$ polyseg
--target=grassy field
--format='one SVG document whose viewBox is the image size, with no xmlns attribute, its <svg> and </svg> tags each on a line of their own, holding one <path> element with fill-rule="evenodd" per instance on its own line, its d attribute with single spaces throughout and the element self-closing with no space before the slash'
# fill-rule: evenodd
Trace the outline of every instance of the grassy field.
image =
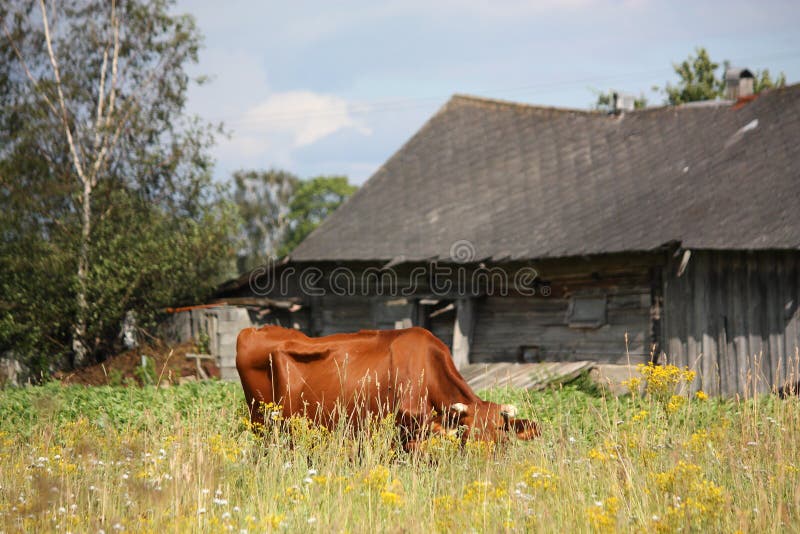
<svg viewBox="0 0 800 534">
<path fill-rule="evenodd" d="M 430 439 L 422 453 L 411 455 L 396 451 L 392 421 L 378 421 L 355 442 L 294 419 L 294 447 L 289 446 L 287 434 L 271 428 L 266 439 L 258 439 L 249 431 L 239 384 L 211 382 L 164 388 L 62 386 L 58 384 L 0 391 L 0 532 L 163 532 L 168 531 L 227 532 L 424 532 L 432 530 L 463 532 L 575 532 L 608 531 L 783 532 L 800 530 L 800 404 L 796 398 L 781 400 L 773 396 L 726 401 L 674 394 L 680 382 L 688 378 L 677 371 L 652 375 L 643 396 L 615 398 L 592 395 L 575 386 L 535 394 L 501 389 L 481 393 L 493 400 L 516 403 L 524 414 L 542 422 L 543 437 L 498 448 L 470 442 L 465 449 L 443 438 Z"/>
</svg>

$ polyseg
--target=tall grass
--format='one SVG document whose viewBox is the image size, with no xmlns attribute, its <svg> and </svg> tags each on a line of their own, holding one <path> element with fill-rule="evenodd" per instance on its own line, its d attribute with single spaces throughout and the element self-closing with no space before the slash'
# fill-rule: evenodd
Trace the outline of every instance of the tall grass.
<svg viewBox="0 0 800 534">
<path fill-rule="evenodd" d="M 282 423 L 292 426 L 292 438 L 276 424 L 261 439 L 249 431 L 243 397 L 238 384 L 212 382 L 167 388 L 65 387 L 54 384 L 0 393 L 0 532 L 232 531 L 343 532 L 508 531 L 655 531 L 784 532 L 798 529 L 800 519 L 800 404 L 796 398 L 780 400 L 772 396 L 743 400 L 706 399 L 648 391 L 643 397 L 597 397 L 569 387 L 535 394 L 506 388 L 483 392 L 484 398 L 517 404 L 524 414 L 542 422 L 543 437 L 530 442 L 514 442 L 498 448 L 471 442 L 464 448 L 446 438 L 430 439 L 419 453 L 407 454 L 395 446 L 392 420 L 375 420 L 370 431 L 349 439 L 343 431 L 328 432 L 298 419 Z"/>
</svg>

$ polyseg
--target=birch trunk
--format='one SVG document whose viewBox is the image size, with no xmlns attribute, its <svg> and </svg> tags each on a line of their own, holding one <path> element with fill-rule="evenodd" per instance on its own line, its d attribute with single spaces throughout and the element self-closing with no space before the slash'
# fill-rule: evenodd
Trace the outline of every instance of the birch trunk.
<svg viewBox="0 0 800 534">
<path fill-rule="evenodd" d="M 119 22 L 116 11 L 116 2 L 111 2 L 111 17 L 113 48 L 111 66 L 111 81 L 108 96 L 105 89 L 109 52 L 107 47 L 104 51 L 99 83 L 98 98 L 94 128 L 94 140 L 91 152 L 84 158 L 91 164 L 87 164 L 81 159 L 72 131 L 72 126 L 64 97 L 59 65 L 53 49 L 46 6 L 44 0 L 39 0 L 45 38 L 50 61 L 53 72 L 58 99 L 58 109 L 50 100 L 46 99 L 51 111 L 60 117 L 75 172 L 82 187 L 81 202 L 81 235 L 77 271 L 76 316 L 72 331 L 72 346 L 74 354 L 74 366 L 80 366 L 86 363 L 89 352 L 87 341 L 89 309 L 88 294 L 88 281 L 90 269 L 92 218 L 91 200 L 93 191 L 109 150 L 116 141 L 123 125 L 119 125 L 113 137 L 109 140 L 106 130 L 110 126 L 115 102 L 117 78 L 117 65 L 119 53 Z"/>
<path fill-rule="evenodd" d="M 87 295 L 88 291 L 88 281 L 91 228 L 91 208 L 92 184 L 88 181 L 84 181 L 82 197 L 81 238 L 78 262 L 77 278 L 78 288 L 76 296 L 77 306 L 77 314 L 75 324 L 73 328 L 73 337 L 72 346 L 74 354 L 74 362 L 76 366 L 85 365 L 88 354 L 88 348 L 85 342 L 87 331 L 88 303 Z"/>
</svg>

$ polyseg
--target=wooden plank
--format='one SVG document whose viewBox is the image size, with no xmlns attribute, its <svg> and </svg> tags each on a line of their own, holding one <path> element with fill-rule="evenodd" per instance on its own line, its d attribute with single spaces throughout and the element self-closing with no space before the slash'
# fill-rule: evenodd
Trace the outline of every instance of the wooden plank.
<svg viewBox="0 0 800 534">
<path fill-rule="evenodd" d="M 700 251 L 695 251 L 692 255 L 691 264 L 684 276 L 688 277 L 689 299 L 692 319 L 689 325 L 689 355 L 687 366 L 698 373 L 698 381 L 703 389 L 710 388 L 711 379 L 706 356 L 703 349 L 703 340 L 708 327 L 706 298 L 708 291 L 707 265 L 708 255 Z"/>
<path fill-rule="evenodd" d="M 740 304 L 741 294 L 740 282 L 736 268 L 737 256 L 729 256 L 724 266 L 726 277 L 726 289 L 725 293 L 726 297 L 726 335 L 727 341 L 726 352 L 728 356 L 729 372 L 730 396 L 736 395 L 740 390 L 739 354 L 736 342 L 736 318 L 737 308 Z"/>
<path fill-rule="evenodd" d="M 285 299 L 273 299 L 262 297 L 227 297 L 229 298 L 219 299 L 205 306 L 218 306 L 222 305 L 237 306 L 272 307 L 286 309 L 292 308 L 300 305 L 300 299 L 296 297 L 292 297 Z"/>
<path fill-rule="evenodd" d="M 474 328 L 476 317 L 476 302 L 474 298 L 465 298 L 463 299 L 458 299 L 456 305 L 456 316 L 453 329 L 452 354 L 454 362 L 457 368 L 462 368 L 469 364 L 470 360 L 470 347 L 472 343 Z"/>
<path fill-rule="evenodd" d="M 748 340 L 746 334 L 747 297 L 746 284 L 746 267 L 743 260 L 743 253 L 734 253 L 731 268 L 731 275 L 729 290 L 732 302 L 732 319 L 729 323 L 732 327 L 733 344 L 736 355 L 736 371 L 737 385 L 736 392 L 742 394 L 746 392 L 748 381 Z"/>
<path fill-rule="evenodd" d="M 727 289 L 728 274 L 728 267 L 723 254 L 716 254 L 712 265 L 715 275 L 714 294 L 715 320 L 717 324 L 717 351 L 716 360 L 719 373 L 719 395 L 731 395 L 735 393 L 736 386 L 734 366 L 730 360 L 733 355 L 729 348 L 727 326 L 729 312 L 727 305 L 729 297 Z"/>
<path fill-rule="evenodd" d="M 788 380 L 800 380 L 800 258 L 794 254 L 792 261 L 787 264 L 786 278 L 787 288 L 784 298 L 785 349 L 787 359 L 786 368 L 786 375 Z"/>
<path fill-rule="evenodd" d="M 311 303 L 310 305 L 311 311 L 309 318 L 309 328 L 308 332 L 313 336 L 317 336 L 321 335 L 324 327 L 324 322 L 322 317 L 323 299 L 318 296 L 311 296 L 309 299 Z"/>
<path fill-rule="evenodd" d="M 750 390 L 752 394 L 765 392 L 768 388 L 765 381 L 762 365 L 764 354 L 762 339 L 764 328 L 762 323 L 764 316 L 763 304 L 764 296 L 758 265 L 758 259 L 756 253 L 751 252 L 747 254 L 747 269 L 746 273 L 747 279 L 746 287 L 747 295 L 747 312 L 746 319 L 747 323 L 748 353 L 749 372 L 751 381 Z"/>
<path fill-rule="evenodd" d="M 684 272 L 680 278 L 682 281 L 682 288 L 681 299 L 683 304 L 681 317 L 683 326 L 684 338 L 686 349 L 682 355 L 682 359 L 675 363 L 681 367 L 687 367 L 696 365 L 698 355 L 697 342 L 694 327 L 695 323 L 694 316 L 694 310 L 693 279 L 695 275 L 697 259 L 697 254 L 692 254 L 689 259 Z"/>
<path fill-rule="evenodd" d="M 760 270 L 764 278 L 765 292 L 765 350 L 766 354 L 765 361 L 766 366 L 765 371 L 769 380 L 770 391 L 777 391 L 782 374 L 780 367 L 783 359 L 779 339 L 782 338 L 781 305 L 778 293 L 779 283 L 777 272 L 783 257 L 778 253 L 765 252 L 760 255 Z"/>
<path fill-rule="evenodd" d="M 452 348 L 453 320 L 452 319 L 446 322 L 438 319 L 431 321 L 429 328 L 431 332 L 450 348 Z"/>
<path fill-rule="evenodd" d="M 789 357 L 786 342 L 786 333 L 787 321 L 785 321 L 786 304 L 792 300 L 793 296 L 789 294 L 791 284 L 787 284 L 787 279 L 791 270 L 791 255 L 785 254 L 779 257 L 776 264 L 775 277 L 776 275 L 776 287 L 775 316 L 773 320 L 776 322 L 777 334 L 775 337 L 777 360 L 772 360 L 776 367 L 775 385 L 779 387 L 783 386 L 787 376 Z"/>
<path fill-rule="evenodd" d="M 206 354 L 186 353 L 186 359 L 194 359 L 196 364 L 196 373 L 197 379 L 205 380 L 209 378 L 207 374 L 201 365 L 200 360 L 213 360 L 217 359 L 212 355 Z"/>
<path fill-rule="evenodd" d="M 668 320 L 669 330 L 669 350 L 662 364 L 667 363 L 677 365 L 685 365 L 688 360 L 687 303 L 686 292 L 686 273 L 680 277 L 676 277 L 677 267 L 677 261 L 671 261 L 667 268 L 665 277 L 668 281 L 665 287 L 665 314 Z"/>
<path fill-rule="evenodd" d="M 662 268 L 651 268 L 650 273 L 651 280 L 649 301 L 650 311 L 650 348 L 651 352 L 650 359 L 657 362 L 661 352 L 665 346 L 665 341 L 663 329 L 663 293 Z"/>
<path fill-rule="evenodd" d="M 213 360 L 217 359 L 213 355 L 209 354 L 199 353 L 186 353 L 185 356 L 187 359 L 204 360 Z"/>
<path fill-rule="evenodd" d="M 669 355 L 668 363 L 676 365 L 686 365 L 688 361 L 688 333 L 689 317 L 687 317 L 689 300 L 686 298 L 687 292 L 686 286 L 687 282 L 686 274 L 677 278 L 677 262 L 675 262 L 671 268 L 673 277 L 673 306 L 672 310 L 675 320 L 674 324 L 676 337 L 680 343 L 675 347 L 676 351 Z"/>
<path fill-rule="evenodd" d="M 529 364 L 511 363 L 481 364 L 469 364 L 460 371 L 462 375 L 471 387 L 476 390 L 507 386 L 532 390 L 542 389 L 553 383 L 567 382 L 588 371 L 594 366 L 594 362 L 588 361 L 562 363 L 554 362 Z"/>
<path fill-rule="evenodd" d="M 711 298 L 716 289 L 717 276 L 713 271 L 712 252 L 703 252 L 698 254 L 698 262 L 695 266 L 694 282 L 696 290 L 694 296 L 696 303 L 695 310 L 696 332 L 699 344 L 698 351 L 700 360 L 697 365 L 701 375 L 700 387 L 709 394 L 718 395 L 720 390 L 719 369 L 717 363 L 718 357 L 716 343 L 716 318 L 718 314 L 716 310 L 711 304 L 715 301 Z"/>
<path fill-rule="evenodd" d="M 674 298 L 674 280 L 672 276 L 671 262 L 664 267 L 662 277 L 662 284 L 663 288 L 662 293 L 662 354 L 659 354 L 655 363 L 662 364 L 669 360 L 676 349 L 676 345 L 679 341 L 677 337 L 675 329 Z"/>
</svg>

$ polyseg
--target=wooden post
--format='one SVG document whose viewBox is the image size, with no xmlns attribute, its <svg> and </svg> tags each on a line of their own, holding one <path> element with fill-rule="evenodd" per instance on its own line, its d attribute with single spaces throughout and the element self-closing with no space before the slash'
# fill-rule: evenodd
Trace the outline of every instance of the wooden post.
<svg viewBox="0 0 800 534">
<path fill-rule="evenodd" d="M 457 300 L 456 307 L 456 317 L 454 323 L 454 328 L 452 346 L 452 353 L 455 365 L 459 370 L 469 364 L 470 347 L 472 342 L 475 319 L 475 300 L 471 298 L 463 298 Z"/>
<path fill-rule="evenodd" d="M 201 365 L 201 360 L 208 360 L 212 361 L 215 360 L 215 357 L 209 354 L 205 354 L 187 353 L 186 356 L 187 359 L 194 359 L 196 363 L 196 376 L 198 380 L 205 380 L 209 378 L 208 374 L 204 370 Z"/>
</svg>

